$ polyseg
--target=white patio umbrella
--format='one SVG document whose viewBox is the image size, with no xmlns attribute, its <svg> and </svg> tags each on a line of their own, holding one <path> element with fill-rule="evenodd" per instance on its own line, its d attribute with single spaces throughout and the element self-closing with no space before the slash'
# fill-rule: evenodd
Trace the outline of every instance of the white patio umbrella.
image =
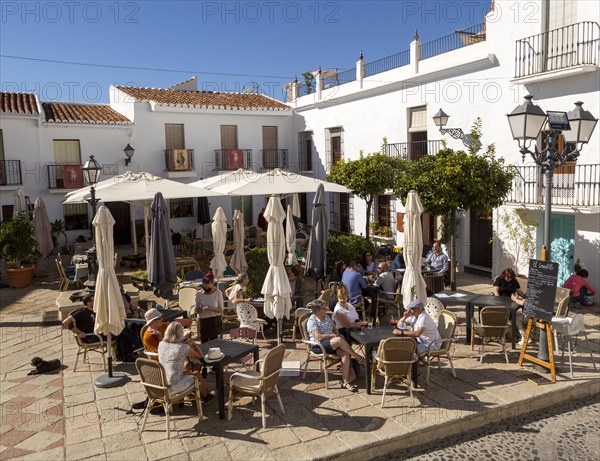
<svg viewBox="0 0 600 461">
<path fill-rule="evenodd" d="M 15 215 L 18 213 L 28 212 L 27 206 L 27 202 L 25 194 L 23 188 L 19 188 L 15 194 L 14 197 L 14 209 L 13 211 Z"/>
<path fill-rule="evenodd" d="M 111 336 L 120 334 L 124 327 L 125 313 L 123 299 L 113 264 L 114 256 L 114 245 L 113 228 L 115 221 L 110 212 L 105 206 L 100 206 L 92 222 L 95 228 L 95 240 L 97 255 L 98 270 L 95 283 L 94 310 L 96 317 L 94 333 L 107 335 L 108 353 L 108 375 L 103 375 L 97 378 L 94 382 L 97 387 L 113 387 L 124 383 L 129 378 L 123 373 L 113 373 L 112 366 L 112 357 Z"/>
<path fill-rule="evenodd" d="M 237 274 L 244 273 L 247 271 L 248 265 L 245 258 L 244 247 L 244 217 L 240 210 L 235 210 L 233 218 L 233 234 L 235 250 L 231 258 L 230 264 L 232 268 Z"/>
<path fill-rule="evenodd" d="M 296 229 L 295 224 L 293 218 L 292 205 L 287 205 L 286 228 L 285 232 L 286 236 L 286 244 L 288 253 L 287 260 L 287 264 L 291 266 L 297 265 L 298 263 L 296 256 Z"/>
<path fill-rule="evenodd" d="M 278 196 L 272 196 L 269 201 L 265 210 L 264 216 L 268 223 L 267 234 L 267 253 L 270 266 L 266 275 L 261 291 L 265 298 L 264 307 L 264 311 L 267 317 L 277 319 L 277 329 L 278 343 L 280 343 L 281 333 L 281 322 L 284 317 L 289 318 L 292 304 L 291 299 L 291 289 L 284 265 L 285 253 L 285 236 L 283 226 L 283 221 L 286 216 Z"/>
<path fill-rule="evenodd" d="M 316 192 L 318 184 L 323 184 L 325 192 L 350 193 L 349 189 L 341 185 L 321 180 L 315 178 L 284 170 L 279 169 L 275 169 L 261 174 L 256 174 L 252 177 L 241 177 L 241 180 L 235 181 L 218 186 L 212 187 L 212 190 L 228 195 L 240 196 L 251 195 L 268 195 L 270 190 L 279 195 L 285 195 L 299 193 L 307 193 Z"/>
<path fill-rule="evenodd" d="M 188 183 L 188 185 L 210 190 L 216 187 L 222 186 L 224 185 L 256 180 L 261 174 L 255 171 L 244 169 L 239 169 L 234 171 L 225 171 L 213 176 Z"/>
<path fill-rule="evenodd" d="M 224 272 L 227 268 L 227 264 L 224 253 L 227 237 L 227 220 L 224 212 L 222 208 L 218 207 L 213 218 L 212 229 L 214 256 L 211 260 L 209 265 L 210 265 L 217 280 L 223 277 Z"/>
<path fill-rule="evenodd" d="M 403 252 L 406 265 L 406 269 L 402 283 L 402 293 L 404 306 L 406 306 L 416 297 L 425 304 L 427 299 L 426 289 L 426 285 L 421 272 L 421 265 L 423 246 L 422 231 L 420 217 L 424 210 L 418 195 L 415 191 L 410 191 L 407 197 L 405 209 L 404 226 L 405 235 Z"/>
<path fill-rule="evenodd" d="M 143 205 L 144 210 L 146 257 L 149 258 L 149 239 L 148 224 L 149 206 L 157 192 L 161 192 L 165 199 L 218 196 L 222 194 L 198 187 L 194 187 L 175 181 L 170 180 L 144 172 L 137 173 L 128 172 L 123 175 L 113 177 L 98 183 L 95 188 L 96 199 L 102 202 L 111 202 L 120 201 Z M 90 187 L 88 186 L 66 194 L 66 200 L 62 203 L 81 203 L 87 201 L 90 197 Z M 133 212 L 131 216 L 133 230 L 134 250 L 137 254 L 137 239 L 135 233 L 135 218 Z"/>
<path fill-rule="evenodd" d="M 37 243 L 37 250 L 43 258 L 47 258 L 51 253 L 54 247 L 51 232 L 51 225 L 47 213 L 45 204 L 42 198 L 40 197 L 36 199 L 34 207 L 34 233 Z"/>
</svg>

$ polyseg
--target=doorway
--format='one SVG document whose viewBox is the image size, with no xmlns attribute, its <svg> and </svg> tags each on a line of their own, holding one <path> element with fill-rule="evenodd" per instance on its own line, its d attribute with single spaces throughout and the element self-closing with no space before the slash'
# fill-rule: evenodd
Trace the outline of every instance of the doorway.
<svg viewBox="0 0 600 461">
<path fill-rule="evenodd" d="M 129 203 L 123 202 L 107 202 L 105 204 L 111 213 L 115 221 L 115 224 L 113 229 L 114 243 L 116 245 L 126 245 L 132 243 L 131 234 L 131 222 L 130 207 Z"/>
<path fill-rule="evenodd" d="M 252 201 L 252 196 L 232 196 L 231 201 L 232 211 L 239 210 L 243 213 L 244 218 L 244 222 L 246 226 L 250 226 L 253 224 Z"/>
<path fill-rule="evenodd" d="M 557 282 L 557 286 L 562 286 L 568 277 L 573 273 L 574 257 L 575 215 L 552 214 L 551 219 L 551 260 L 559 264 L 559 268 Z"/>
<path fill-rule="evenodd" d="M 470 264 L 492 269 L 492 246 L 491 242 L 493 233 L 492 217 L 491 213 L 470 213 L 470 246 L 469 256 Z"/>
</svg>

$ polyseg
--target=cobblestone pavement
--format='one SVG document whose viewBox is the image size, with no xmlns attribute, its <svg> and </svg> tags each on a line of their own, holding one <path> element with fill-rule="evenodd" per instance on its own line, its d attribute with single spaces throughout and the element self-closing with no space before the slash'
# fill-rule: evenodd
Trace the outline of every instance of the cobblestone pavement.
<svg viewBox="0 0 600 461">
<path fill-rule="evenodd" d="M 434 451 L 417 447 L 410 450 L 405 450 L 377 460 L 382 461 L 418 460 L 425 461 L 499 459 L 506 461 L 531 460 L 536 461 L 565 460 L 590 461 L 600 459 L 600 395 L 585 399 L 567 402 L 558 406 L 534 412 L 531 414 L 490 426 L 479 431 L 472 432 L 438 442 Z"/>
</svg>

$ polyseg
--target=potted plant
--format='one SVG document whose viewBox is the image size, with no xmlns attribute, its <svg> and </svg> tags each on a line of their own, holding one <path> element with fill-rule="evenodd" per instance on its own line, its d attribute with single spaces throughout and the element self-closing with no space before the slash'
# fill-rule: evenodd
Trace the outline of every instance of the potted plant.
<svg viewBox="0 0 600 461">
<path fill-rule="evenodd" d="M 0 256 L 6 263 L 6 268 L 10 287 L 17 288 L 28 287 L 31 283 L 34 266 L 22 267 L 23 261 L 32 259 L 35 251 L 36 241 L 33 231 L 33 225 L 32 221 L 28 220 L 25 213 L 19 213 L 11 220 L 5 220 L 0 225 Z"/>
</svg>

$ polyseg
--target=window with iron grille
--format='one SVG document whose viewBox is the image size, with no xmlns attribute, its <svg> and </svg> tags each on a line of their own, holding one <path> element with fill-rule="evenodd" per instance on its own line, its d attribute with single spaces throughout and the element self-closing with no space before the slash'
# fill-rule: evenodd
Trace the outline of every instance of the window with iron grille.
<svg viewBox="0 0 600 461">
<path fill-rule="evenodd" d="M 342 127 L 335 127 L 333 128 L 328 128 L 325 130 L 326 150 L 326 156 L 328 167 L 334 164 L 343 157 L 343 131 Z"/>
<path fill-rule="evenodd" d="M 395 222 L 394 224 L 395 211 L 393 206 L 393 202 L 391 199 L 392 195 L 380 195 L 376 197 L 375 205 L 376 203 L 375 210 L 376 212 L 375 217 L 375 221 L 381 226 L 390 227 L 388 228 L 393 229 Z"/>
<path fill-rule="evenodd" d="M 299 171 L 312 171 L 313 169 L 312 165 L 313 143 L 313 131 L 307 131 L 298 133 Z"/>
<path fill-rule="evenodd" d="M 89 228 L 88 215 L 88 204 L 83 203 L 81 204 L 63 204 L 63 212 L 65 224 L 65 230 L 85 230 Z"/>
<path fill-rule="evenodd" d="M 180 198 L 176 199 L 169 199 L 170 213 L 170 217 L 172 218 L 193 217 L 194 215 L 193 198 Z"/>
<path fill-rule="evenodd" d="M 332 231 L 344 234 L 350 234 L 352 231 L 351 225 L 353 210 L 352 203 L 350 200 L 350 195 L 345 193 L 330 193 L 330 227 Z"/>
</svg>

